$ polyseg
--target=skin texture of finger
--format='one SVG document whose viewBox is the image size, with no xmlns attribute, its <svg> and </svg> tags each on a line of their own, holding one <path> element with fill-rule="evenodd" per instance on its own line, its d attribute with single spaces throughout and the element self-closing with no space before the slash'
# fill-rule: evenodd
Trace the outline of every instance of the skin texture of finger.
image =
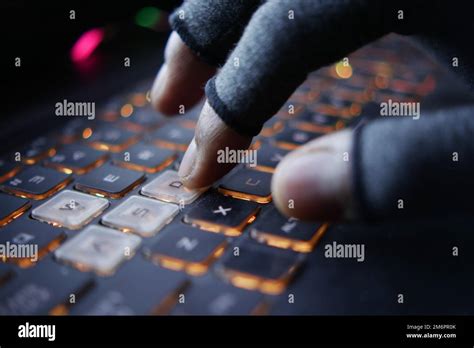
<svg viewBox="0 0 474 348">
<path fill-rule="evenodd" d="M 273 199 L 278 209 L 285 215 L 307 220 L 317 220 L 321 221 L 345 219 L 353 218 L 354 213 L 351 183 L 350 153 L 352 141 L 352 132 L 348 130 L 335 133 L 319 138 L 290 153 L 280 163 L 276 169 L 272 182 L 272 189 Z"/>
<path fill-rule="evenodd" d="M 218 179 L 222 177 L 234 167 L 235 163 L 218 163 L 219 150 L 237 150 L 246 149 L 251 145 L 252 138 L 240 135 L 226 125 L 209 105 L 206 101 L 198 121 L 194 138 L 183 158 L 178 172 L 187 188 L 197 188 L 209 186 Z"/>
<path fill-rule="evenodd" d="M 165 62 L 162 66 L 153 85 L 151 95 L 152 105 L 159 111 L 166 115 L 177 115 L 181 104 L 187 109 L 199 102 L 204 94 L 204 86 L 207 80 L 215 73 L 216 69 L 200 60 L 183 42 L 177 33 L 173 32 L 168 41 L 165 52 Z"/>
</svg>

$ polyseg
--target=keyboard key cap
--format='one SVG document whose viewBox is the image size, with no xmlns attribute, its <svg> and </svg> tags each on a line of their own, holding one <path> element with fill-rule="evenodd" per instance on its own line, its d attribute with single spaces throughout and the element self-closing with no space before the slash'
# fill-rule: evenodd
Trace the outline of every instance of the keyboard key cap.
<svg viewBox="0 0 474 348">
<path fill-rule="evenodd" d="M 150 197 L 164 201 L 184 205 L 189 204 L 196 200 L 206 189 L 194 190 L 185 188 L 179 177 L 177 172 L 173 170 L 166 170 L 156 178 L 141 189 L 141 194 Z"/>
<path fill-rule="evenodd" d="M 68 175 L 48 168 L 38 167 L 30 167 L 25 169 L 6 182 L 0 185 L 0 189 L 4 191 L 21 197 L 34 199 L 35 200 L 41 200 L 46 198 L 61 190 L 71 182 L 72 178 Z"/>
<path fill-rule="evenodd" d="M 180 224 L 174 224 L 166 228 L 159 236 L 157 241 L 153 246 L 145 248 L 144 253 L 155 263 L 167 268 L 175 270 L 183 270 L 192 275 L 198 276 L 206 272 L 211 264 L 222 254 L 227 244 L 226 237 L 222 235 L 202 231 L 188 225 Z"/>
<path fill-rule="evenodd" d="M 139 140 L 139 136 L 137 133 L 114 126 L 107 125 L 109 126 L 102 126 L 94 130 L 92 134 L 88 139 L 89 145 L 94 148 L 98 150 L 117 152 L 122 151 Z"/>
<path fill-rule="evenodd" d="M 178 206 L 161 202 L 138 196 L 132 196 L 108 213 L 104 215 L 101 221 L 104 225 L 118 229 L 124 232 L 130 232 L 138 234 L 144 237 L 150 237 L 154 235 L 173 219 L 179 212 Z"/>
<path fill-rule="evenodd" d="M 9 179 L 18 173 L 21 168 L 16 162 L 11 162 L 1 159 L 0 160 L 0 183 L 5 181 Z"/>
<path fill-rule="evenodd" d="M 139 107 L 135 108 L 134 113 L 124 122 L 126 127 L 136 131 L 147 131 L 152 130 L 158 127 L 163 121 L 163 116 L 161 116 L 154 110 L 149 106 L 144 107 Z"/>
<path fill-rule="evenodd" d="M 271 294 L 281 294 L 292 279 L 303 261 L 302 254 L 298 254 L 290 251 L 273 248 L 244 239 L 238 246 L 239 253 L 236 255 L 234 250 L 226 254 L 218 265 L 216 265 L 216 270 L 219 275 L 228 280 L 235 286 L 251 290 L 258 290 L 264 293 Z"/>
<path fill-rule="evenodd" d="M 3 194 L 0 194 L 0 226 L 3 226 L 7 224 L 20 216 L 31 207 L 30 201 L 19 198 Z"/>
<path fill-rule="evenodd" d="M 65 190 L 32 211 L 32 217 L 36 219 L 53 225 L 59 227 L 65 227 L 74 230 L 82 228 L 105 210 L 109 205 L 107 199 L 97 197 L 69 190 Z"/>
<path fill-rule="evenodd" d="M 77 182 L 75 186 L 76 189 L 87 193 L 113 198 L 115 199 L 120 198 L 133 189 L 139 184 L 145 180 L 145 177 L 143 173 L 117 167 L 107 164 L 77 179 Z"/>
<path fill-rule="evenodd" d="M 83 133 L 90 123 L 87 121 L 79 119 L 74 120 L 70 121 L 63 127 L 58 131 L 57 136 L 60 143 L 65 144 L 70 144 L 82 138 L 83 138 Z"/>
<path fill-rule="evenodd" d="M 1 230 L 0 237 L 0 259 L 4 262 L 12 262 L 23 268 L 30 267 L 34 265 L 46 255 L 56 249 L 65 238 L 66 236 L 62 231 L 51 226 L 28 219 L 19 219 L 21 220 L 7 226 Z M 6 250 L 2 250 L 3 246 L 7 246 Z"/>
<path fill-rule="evenodd" d="M 107 228 L 93 225 L 88 227 L 83 231 L 71 239 L 65 242 L 60 248 L 55 251 L 56 258 L 62 262 L 69 264 L 82 271 L 93 271 L 100 275 L 112 275 L 120 264 L 134 255 L 135 251 L 141 242 L 141 238 L 135 235 L 127 234 Z"/>
<path fill-rule="evenodd" d="M 278 164 L 290 151 L 279 148 L 267 143 L 263 143 L 257 150 L 257 164 L 253 169 L 269 173 L 274 173 L 275 169 Z"/>
<path fill-rule="evenodd" d="M 77 302 L 85 292 L 91 288 L 93 281 L 90 275 L 56 264 L 50 260 L 46 260 L 36 267 L 26 270 L 20 275 L 9 282 L 0 289 L 0 315 L 40 315 L 53 314 L 60 312 L 70 304 L 71 295 L 75 296 Z"/>
<path fill-rule="evenodd" d="M 177 157 L 175 151 L 173 150 L 161 148 L 161 149 L 151 145 L 138 144 L 133 146 L 126 151 L 116 156 L 114 160 L 114 164 L 129 169 L 151 173 L 155 173 L 171 165 Z"/>
<path fill-rule="evenodd" d="M 152 137 L 153 141 L 157 146 L 168 148 L 185 152 L 194 135 L 194 129 L 189 128 L 181 126 L 177 123 L 171 123 L 164 126 L 153 132 Z"/>
<path fill-rule="evenodd" d="M 31 143 L 20 150 L 19 153 L 20 153 L 22 162 L 26 164 L 34 164 L 47 157 L 51 156 L 55 154 L 55 144 L 50 138 L 46 137 L 41 137 L 36 139 Z"/>
<path fill-rule="evenodd" d="M 271 192 L 271 182 L 272 174 L 245 168 L 241 168 L 225 177 L 219 186 L 218 191 L 223 194 L 235 198 L 261 203 L 268 203 L 272 201 Z"/>
<path fill-rule="evenodd" d="M 260 134 L 263 136 L 268 137 L 272 136 L 277 133 L 281 131 L 284 127 L 284 122 L 276 117 L 273 117 L 264 123 L 262 130 Z"/>
<path fill-rule="evenodd" d="M 290 119 L 296 117 L 299 113 L 303 111 L 304 107 L 305 106 L 301 103 L 292 101 L 288 101 L 280 110 L 277 114 L 280 117 L 286 119 Z"/>
<path fill-rule="evenodd" d="M 295 218 L 288 218 L 283 215 L 273 206 L 262 214 L 252 227 L 250 234 L 254 239 L 267 244 L 271 246 L 286 249 L 291 249 L 297 252 L 311 252 L 325 232 L 327 228 L 327 223 L 307 222 L 302 222 Z"/>
<path fill-rule="evenodd" d="M 58 150 L 56 154 L 44 162 L 44 165 L 68 174 L 74 173 L 80 175 L 84 174 L 101 165 L 106 161 L 108 156 L 106 153 L 83 146 L 74 144 L 66 146 Z"/>
<path fill-rule="evenodd" d="M 185 223 L 193 224 L 205 230 L 222 233 L 229 236 L 236 236 L 240 235 L 245 227 L 254 220 L 260 209 L 257 203 L 238 200 L 215 193 L 212 193 L 201 200 L 189 210 L 184 219 Z"/>
<path fill-rule="evenodd" d="M 333 116 L 316 113 L 310 111 L 306 111 L 295 123 L 295 127 L 299 129 L 314 132 L 327 133 L 344 127 L 344 122 L 341 118 Z"/>
<path fill-rule="evenodd" d="M 273 140 L 276 146 L 284 149 L 291 150 L 295 149 L 304 144 L 322 135 L 322 133 L 310 132 L 300 130 L 292 128 L 287 128 L 282 132 L 276 135 Z"/>
<path fill-rule="evenodd" d="M 188 284 L 184 274 L 167 270 L 156 266 L 142 258 L 135 257 L 121 268 L 114 277 L 104 279 L 99 285 L 72 308 L 69 314 L 74 315 L 121 315 L 166 314 L 169 310 L 176 302 L 180 293 L 183 293 Z"/>
<path fill-rule="evenodd" d="M 268 306 L 264 301 L 264 297 L 261 293 L 237 288 L 223 282 L 213 283 L 211 287 L 206 284 L 192 284 L 185 294 L 185 302 L 176 305 L 172 313 L 179 315 L 252 315 L 265 314 Z"/>
</svg>

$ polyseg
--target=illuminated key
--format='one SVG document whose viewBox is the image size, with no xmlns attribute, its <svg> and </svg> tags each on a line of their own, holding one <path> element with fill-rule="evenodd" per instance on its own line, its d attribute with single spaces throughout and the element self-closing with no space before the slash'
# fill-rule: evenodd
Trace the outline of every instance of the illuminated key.
<svg viewBox="0 0 474 348">
<path fill-rule="evenodd" d="M 3 194 L 0 194 L 0 227 L 7 224 L 20 216 L 31 207 L 31 203 L 27 200 Z"/>
<path fill-rule="evenodd" d="M 24 255 L 0 255 L 0 261 L 3 257 L 3 262 L 12 262 L 23 268 L 29 267 L 34 265 L 45 256 L 52 251 L 56 249 L 65 238 L 64 232 L 51 226 L 28 219 L 21 219 L 7 226 L 0 232 L 0 245 L 7 245 L 14 246 L 23 251 Z"/>
<path fill-rule="evenodd" d="M 32 217 L 38 220 L 57 226 L 65 227 L 69 229 L 80 229 L 99 215 L 110 205 L 107 199 L 97 197 L 81 193 L 75 191 L 65 190 L 32 211 Z"/>
<path fill-rule="evenodd" d="M 0 183 L 5 181 L 9 179 L 18 173 L 21 167 L 15 162 L 11 162 L 1 159 L 0 160 Z"/>
<path fill-rule="evenodd" d="M 202 189 L 198 190 L 185 188 L 176 171 L 170 170 L 166 170 L 156 178 L 141 189 L 141 194 L 150 197 L 164 201 L 184 205 L 189 204 L 196 200 L 206 189 Z"/>
<path fill-rule="evenodd" d="M 57 313 L 57 309 L 67 308 L 70 304 L 71 295 L 74 294 L 76 301 L 80 302 L 81 297 L 93 286 L 94 282 L 90 274 L 83 273 L 65 266 L 57 264 L 53 260 L 46 258 L 33 268 L 23 270 L 20 274 L 12 279 L 1 288 L 2 294 L 0 298 L 0 315 L 44 315 Z"/>
<path fill-rule="evenodd" d="M 94 148 L 99 150 L 117 152 L 123 151 L 124 149 L 137 142 L 140 136 L 137 133 L 114 126 L 109 125 L 100 127 L 94 130 L 92 134 L 88 139 L 89 145 Z"/>
<path fill-rule="evenodd" d="M 281 120 L 276 117 L 273 117 L 264 123 L 261 133 L 260 133 L 262 136 L 269 137 L 279 132 L 284 128 L 284 124 L 282 120 Z"/>
<path fill-rule="evenodd" d="M 273 294 L 279 294 L 283 292 L 294 276 L 297 270 L 301 265 L 303 260 L 302 254 L 298 254 L 288 250 L 277 249 L 256 243 L 250 240 L 244 239 L 238 246 L 238 254 L 234 250 L 224 255 L 220 263 L 216 267 L 216 272 L 229 281 L 235 286 L 251 290 L 258 290 L 264 293 Z"/>
<path fill-rule="evenodd" d="M 122 197 L 127 193 L 135 188 L 139 184 L 144 181 L 145 177 L 143 173 L 138 172 L 106 164 L 85 175 L 78 178 L 75 187 L 78 190 L 95 195 L 108 197 L 116 199 Z"/>
<path fill-rule="evenodd" d="M 108 156 L 106 153 L 83 146 L 74 144 L 66 146 L 58 150 L 55 155 L 45 161 L 45 166 L 47 166 L 68 174 L 74 173 L 80 175 L 84 174 L 104 163 Z"/>
<path fill-rule="evenodd" d="M 89 226 L 83 231 L 62 245 L 55 253 L 56 258 L 62 262 L 69 264 L 82 271 L 94 271 L 100 275 L 112 275 L 120 264 L 133 256 L 137 248 L 141 242 L 141 238 L 132 234 L 127 234 L 107 228 L 99 226 Z"/>
<path fill-rule="evenodd" d="M 146 198 L 137 196 L 132 196 L 108 213 L 102 217 L 103 224 L 120 230 L 124 232 L 130 232 L 138 234 L 144 237 L 149 237 L 154 235 L 173 219 L 179 213 L 179 207 L 173 204 L 169 204 Z"/>
<path fill-rule="evenodd" d="M 254 220 L 260 209 L 260 207 L 257 203 L 234 199 L 213 192 L 201 200 L 186 213 L 184 220 L 186 223 L 193 224 L 203 229 L 213 232 L 218 232 L 230 236 L 236 236 L 240 235 L 245 227 Z"/>
<path fill-rule="evenodd" d="M 257 221 L 252 227 L 250 234 L 254 239 L 267 244 L 271 246 L 286 249 L 291 249 L 298 252 L 311 252 L 320 239 L 323 235 L 327 228 L 327 223 L 307 222 L 302 222 L 295 218 L 288 218 L 283 216 L 273 205 L 261 215 Z"/>
<path fill-rule="evenodd" d="M 41 137 L 36 139 L 31 143 L 27 146 L 20 150 L 19 152 L 21 156 L 21 162 L 28 164 L 34 164 L 47 157 L 54 155 L 55 151 L 55 144 L 50 138 L 46 137 Z"/>
<path fill-rule="evenodd" d="M 303 111 L 304 107 L 305 106 L 301 103 L 292 101 L 288 101 L 280 110 L 277 114 L 278 116 L 286 119 L 290 119 L 296 117 L 299 113 Z"/>
<path fill-rule="evenodd" d="M 256 170 L 262 171 L 270 173 L 273 173 L 275 169 L 278 164 L 289 152 L 289 150 L 282 149 L 271 145 L 272 144 L 264 143 L 257 149 L 257 165 L 253 168 Z"/>
<path fill-rule="evenodd" d="M 304 144 L 324 134 L 323 133 L 309 132 L 292 128 L 287 128 L 282 132 L 276 135 L 273 139 L 275 145 L 279 147 L 284 149 L 291 150 L 295 149 Z"/>
<path fill-rule="evenodd" d="M 139 171 L 143 171 L 149 173 L 155 173 L 169 166 L 177 158 L 175 151 L 170 149 L 160 148 L 150 145 L 140 144 L 136 144 L 123 153 L 117 155 L 114 160 L 114 164 L 126 168 Z"/>
<path fill-rule="evenodd" d="M 187 148 L 194 136 L 194 129 L 184 127 L 176 123 L 171 123 L 162 127 L 155 131 L 152 135 L 153 142 L 157 145 L 163 147 L 181 151 L 186 151 Z"/>
<path fill-rule="evenodd" d="M 104 279 L 85 296 L 72 307 L 69 314 L 74 315 L 132 315 L 155 314 L 167 314 L 169 310 L 177 301 L 189 283 L 185 274 L 158 267 L 142 257 L 135 257 L 120 268 L 114 276 Z"/>
<path fill-rule="evenodd" d="M 160 234 L 156 243 L 152 246 L 144 250 L 144 253 L 154 262 L 166 268 L 177 270 L 183 270 L 192 275 L 200 275 L 206 272 L 211 264 L 222 254 L 227 244 L 226 237 L 222 235 L 202 231 L 193 227 L 182 224 L 176 224 L 168 227 Z"/>
<path fill-rule="evenodd" d="M 302 116 L 298 118 L 297 122 L 295 123 L 295 127 L 299 129 L 314 132 L 319 132 L 324 133 L 333 131 L 344 127 L 344 121 L 339 117 L 321 114 L 309 111 L 306 111 Z"/>
<path fill-rule="evenodd" d="M 271 182 L 272 174 L 265 172 L 245 168 L 241 168 L 224 178 L 218 189 L 220 193 L 239 199 L 247 200 L 259 203 L 268 203 L 272 200 L 271 195 Z"/>
<path fill-rule="evenodd" d="M 178 302 L 173 310 L 173 314 L 182 315 L 260 315 L 265 313 L 268 306 L 264 300 L 264 295 L 258 292 L 241 289 L 223 282 L 215 282 L 211 287 L 204 284 L 192 284 L 189 290 L 186 291 L 186 301 L 183 303 Z"/>
<path fill-rule="evenodd" d="M 0 189 L 4 191 L 21 197 L 39 200 L 44 199 L 67 186 L 72 179 L 69 175 L 58 172 L 52 169 L 41 167 L 28 167 L 1 185 L 0 184 Z"/>
</svg>

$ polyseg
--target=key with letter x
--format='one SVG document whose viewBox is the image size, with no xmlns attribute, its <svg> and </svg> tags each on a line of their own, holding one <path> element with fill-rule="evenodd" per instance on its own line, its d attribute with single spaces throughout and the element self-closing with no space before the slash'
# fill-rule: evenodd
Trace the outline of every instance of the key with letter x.
<svg viewBox="0 0 474 348">
<path fill-rule="evenodd" d="M 185 215 L 184 220 L 187 223 L 196 225 L 201 228 L 210 231 L 223 233 L 229 236 L 235 236 L 240 235 L 245 226 L 254 220 L 256 215 L 260 209 L 257 203 L 238 200 L 223 196 L 216 193 L 211 193 L 199 202 Z"/>
</svg>

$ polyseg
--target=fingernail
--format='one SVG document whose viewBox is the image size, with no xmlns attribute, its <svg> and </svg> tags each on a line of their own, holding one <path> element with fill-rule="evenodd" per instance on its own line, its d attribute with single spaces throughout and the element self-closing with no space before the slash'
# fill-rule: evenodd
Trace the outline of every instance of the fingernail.
<svg viewBox="0 0 474 348">
<path fill-rule="evenodd" d="M 344 207 L 344 198 L 347 194 L 349 175 L 346 162 L 342 161 L 341 157 L 331 152 L 315 152 L 290 157 L 282 161 L 275 173 L 272 182 L 273 197 L 278 208 L 288 215 L 306 219 L 315 220 L 325 218 L 332 219 L 340 216 Z"/>
<path fill-rule="evenodd" d="M 188 179 L 192 173 L 197 154 L 197 147 L 194 138 L 188 147 L 188 148 L 182 160 L 178 171 L 178 175 L 184 180 Z"/>
</svg>

